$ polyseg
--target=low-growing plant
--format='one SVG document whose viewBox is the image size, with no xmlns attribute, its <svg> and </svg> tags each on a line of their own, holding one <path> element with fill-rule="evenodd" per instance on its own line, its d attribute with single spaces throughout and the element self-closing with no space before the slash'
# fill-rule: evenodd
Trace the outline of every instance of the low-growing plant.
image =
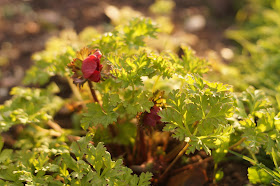
<svg viewBox="0 0 280 186">
<path fill-rule="evenodd" d="M 0 130 L 8 135 L 12 128 L 22 127 L 22 130 L 11 147 L 1 139 L 0 146 L 0 184 L 6 185 L 145 185 L 163 183 L 172 167 L 183 154 L 189 154 L 203 150 L 209 155 L 213 154 L 216 162 L 215 171 L 218 171 L 218 164 L 229 150 L 233 154 L 237 147 L 247 149 L 252 159 L 246 158 L 255 165 L 249 169 L 249 178 L 252 183 L 270 183 L 279 181 L 279 132 L 278 115 L 264 98 L 264 94 L 251 88 L 241 95 L 233 93 L 231 86 L 205 80 L 202 76 L 210 69 L 207 61 L 196 57 L 189 48 L 182 46 L 184 54 L 180 56 L 169 52 L 158 52 L 146 45 L 147 38 L 156 36 L 158 29 L 150 19 L 142 18 L 134 18 L 127 24 L 116 27 L 112 32 L 101 34 L 91 29 L 78 35 L 72 32 L 64 32 L 60 38 L 50 39 L 44 51 L 34 54 L 35 65 L 27 72 L 24 82 L 45 85 L 53 75 L 67 79 L 73 93 L 71 97 L 64 99 L 56 95 L 59 89 L 53 83 L 44 88 L 14 88 L 11 93 L 13 98 L 0 107 Z M 61 110 L 70 109 L 78 121 L 79 129 L 67 129 L 54 122 L 54 116 Z M 258 161 L 259 150 L 264 148 L 274 162 L 275 170 L 270 170 Z M 155 139 L 159 134 L 162 138 L 163 145 Z M 266 179 L 256 177 L 256 173 L 261 173 Z M 171 138 L 175 139 L 171 145 Z"/>
<path fill-rule="evenodd" d="M 238 144 L 239 144 L 247 150 L 251 158 L 245 156 L 244 159 L 252 163 L 254 165 L 248 169 L 248 177 L 251 183 L 256 184 L 272 184 L 280 185 L 280 170 L 278 165 L 280 156 L 280 145 L 279 141 L 280 133 L 279 113 L 274 109 L 263 91 L 257 90 L 250 86 L 246 91 L 241 94 L 236 96 L 236 107 L 235 118 L 234 122 L 236 126 L 235 131 L 239 135 L 235 137 L 239 140 Z M 265 166 L 268 166 L 273 169 L 271 170 Z M 268 159 L 268 161 L 263 161 L 263 159 Z M 234 154 L 239 155 L 234 152 L 230 151 Z M 270 164 L 271 160 L 274 163 Z"/>
</svg>

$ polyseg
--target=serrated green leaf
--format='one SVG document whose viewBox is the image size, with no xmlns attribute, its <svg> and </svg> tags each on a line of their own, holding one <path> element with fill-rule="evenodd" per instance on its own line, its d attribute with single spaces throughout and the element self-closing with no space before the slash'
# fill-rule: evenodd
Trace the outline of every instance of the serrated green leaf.
<svg viewBox="0 0 280 186">
<path fill-rule="evenodd" d="M 83 117 L 81 122 L 84 129 L 86 129 L 90 126 L 95 126 L 99 124 L 104 125 L 102 126 L 106 127 L 114 122 L 116 122 L 119 115 L 119 113 L 114 111 L 118 106 L 118 105 L 121 101 L 121 100 L 117 94 L 111 94 L 107 93 L 103 95 L 103 100 L 102 109 L 101 106 L 97 103 L 93 103 L 87 104 L 88 110 L 88 112 L 84 114 L 84 117 Z"/>
<path fill-rule="evenodd" d="M 19 124 L 23 124 L 34 123 L 36 124 L 45 122 L 51 119 L 54 114 L 59 110 L 63 103 L 63 101 L 60 97 L 53 95 L 58 92 L 58 88 L 55 84 L 51 84 L 45 89 L 26 88 L 14 87 L 11 92 L 14 97 L 10 100 L 6 101 L 5 104 L 0 107 L 0 131 L 5 131 L 9 129 L 12 125 Z"/>
<path fill-rule="evenodd" d="M 248 170 L 248 178 L 251 183 L 256 184 L 269 184 L 271 181 L 272 177 L 262 169 L 261 169 L 257 167 L 249 167 Z"/>
<path fill-rule="evenodd" d="M 75 160 L 71 158 L 69 154 L 63 154 L 64 161 L 67 164 L 63 164 L 64 167 L 73 164 L 69 168 L 76 171 L 71 174 L 73 178 L 71 181 L 72 184 L 89 183 L 98 183 L 102 185 L 132 185 L 130 180 L 136 179 L 136 185 L 148 185 L 151 178 L 151 173 L 143 173 L 139 178 L 135 175 L 131 175 L 132 171 L 128 168 L 122 165 L 122 160 L 120 159 L 116 161 L 111 161 L 111 156 L 102 143 L 98 143 L 96 147 L 89 143 L 89 139 L 83 137 L 77 142 L 81 148 L 87 146 L 87 148 L 82 148 L 77 152 L 75 149 L 73 152 L 78 155 L 82 152 L 85 156 L 86 160 L 90 165 L 86 165 L 83 160 Z M 63 173 L 64 177 L 67 176 L 67 173 Z M 63 168 L 64 172 L 68 169 Z M 90 166 L 94 169 L 89 168 Z M 94 172 L 91 171 L 94 170 Z"/>
<path fill-rule="evenodd" d="M 153 102 L 148 99 L 151 97 L 151 93 L 147 91 L 141 91 L 139 90 L 135 91 L 127 90 L 124 95 L 126 97 L 126 101 L 123 104 L 124 108 L 125 108 L 127 113 L 132 115 L 136 117 L 137 113 L 142 112 L 149 111 L 150 109 L 154 104 Z"/>
<path fill-rule="evenodd" d="M 185 46 L 181 46 L 183 50 L 184 54 L 181 57 L 183 58 L 172 58 L 174 59 L 176 64 L 178 64 L 176 69 L 176 73 L 180 74 L 180 75 L 184 76 L 188 74 L 197 74 L 201 75 L 205 73 L 209 70 L 209 64 L 205 59 L 201 59 L 195 56 L 193 51 L 189 48 Z"/>
<path fill-rule="evenodd" d="M 9 159 L 11 159 L 11 154 L 12 156 L 13 150 L 11 149 L 5 149 L 1 152 L 0 157 L 0 163 L 2 163 Z"/>
<path fill-rule="evenodd" d="M 106 112 L 103 111 L 98 103 L 91 103 L 93 104 L 88 104 L 88 113 L 85 113 L 83 118 L 81 122 L 82 122 L 82 127 L 85 129 L 89 128 L 87 127 L 90 126 L 95 126 L 99 124 L 101 124 L 106 127 L 110 124 L 117 121 L 118 114 L 113 111 L 113 109 Z"/>
<path fill-rule="evenodd" d="M 184 89 L 180 91 L 176 90 L 169 94 L 167 101 L 168 106 L 159 113 L 161 117 L 161 121 L 167 123 L 163 130 L 173 132 L 172 136 L 182 141 L 188 138 L 191 139 L 188 152 L 192 152 L 203 149 L 210 154 L 210 149 L 218 147 L 214 144 L 223 142 L 232 132 L 232 128 L 226 124 L 228 124 L 227 118 L 228 118 L 233 107 L 232 95 L 229 93 L 230 89 L 226 86 L 218 83 L 212 83 L 205 81 L 200 77 L 196 75 L 189 75 L 185 78 L 181 77 L 182 81 L 185 81 Z"/>
</svg>

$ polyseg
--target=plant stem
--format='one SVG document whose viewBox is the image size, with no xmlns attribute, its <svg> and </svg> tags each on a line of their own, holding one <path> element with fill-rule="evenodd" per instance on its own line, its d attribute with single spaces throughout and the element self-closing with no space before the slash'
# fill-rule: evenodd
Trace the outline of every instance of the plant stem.
<svg viewBox="0 0 280 186">
<path fill-rule="evenodd" d="M 280 172 L 280 171 L 277 161 L 276 157 L 278 156 L 276 154 L 274 148 L 272 148 L 272 153 L 271 153 L 273 161 L 277 171 L 278 171 L 279 174 Z"/>
<path fill-rule="evenodd" d="M 175 158 L 181 150 L 185 145 L 185 142 L 181 142 L 181 143 L 172 149 L 169 153 L 165 155 L 164 160 L 166 162 L 168 162 Z"/>
<path fill-rule="evenodd" d="M 52 136 L 59 137 L 61 136 L 61 133 L 51 129 L 50 130 L 46 129 L 43 128 L 33 123 L 29 123 L 29 125 L 36 129 L 38 131 L 47 133 Z"/>
<path fill-rule="evenodd" d="M 58 124 L 51 120 L 48 120 L 47 124 L 56 131 L 62 133 L 63 133 L 63 131 L 59 124 Z"/>
<path fill-rule="evenodd" d="M 184 147 L 178 154 L 176 157 L 169 165 L 165 170 L 164 172 L 160 177 L 160 179 L 164 178 L 167 173 L 170 169 L 177 161 L 185 152 L 188 148 L 189 147 L 189 143 L 187 143 Z"/>
<path fill-rule="evenodd" d="M 137 128 L 137 132 L 135 144 L 133 151 L 133 157 L 135 158 L 134 163 L 139 164 L 141 164 L 147 160 L 147 150 L 146 148 L 147 146 L 145 138 L 143 129 L 138 124 Z"/>
<path fill-rule="evenodd" d="M 237 142 L 228 148 L 231 150 L 233 150 L 233 148 L 243 143 L 244 140 L 245 142 L 246 138 L 244 137 L 242 138 Z"/>
<path fill-rule="evenodd" d="M 218 163 L 215 162 L 214 167 L 214 175 L 215 175 L 216 175 L 218 167 Z M 213 179 L 213 183 L 216 184 L 217 184 L 217 182 L 215 176 L 214 177 Z"/>
<path fill-rule="evenodd" d="M 100 103 L 97 97 L 94 89 L 93 88 L 92 82 L 90 81 L 88 81 L 90 91 L 92 95 L 94 102 L 96 102 L 100 104 Z"/>
<path fill-rule="evenodd" d="M 152 92 L 155 92 L 155 89 L 156 85 L 158 82 L 160 78 L 160 76 L 158 76 L 157 79 L 156 79 L 154 84 L 152 88 Z"/>
<path fill-rule="evenodd" d="M 68 83 L 70 87 L 71 88 L 73 93 L 75 96 L 79 101 L 83 101 L 83 99 L 77 87 L 73 84 L 72 80 L 68 77 L 67 76 Z"/>
<path fill-rule="evenodd" d="M 187 170 L 191 168 L 192 167 L 198 166 L 206 162 L 213 160 L 213 157 L 211 156 L 209 157 L 208 157 L 204 159 L 194 163 L 186 165 L 180 168 L 173 171 L 172 174 L 177 174 L 185 170 Z"/>
<path fill-rule="evenodd" d="M 248 150 L 250 153 L 255 162 L 258 164 L 258 160 L 255 155 L 251 150 Z"/>
</svg>

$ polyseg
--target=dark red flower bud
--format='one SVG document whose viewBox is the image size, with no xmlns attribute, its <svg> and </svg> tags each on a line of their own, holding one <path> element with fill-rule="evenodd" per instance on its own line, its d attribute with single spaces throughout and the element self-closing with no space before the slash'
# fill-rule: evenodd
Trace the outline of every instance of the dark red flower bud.
<svg viewBox="0 0 280 186">
<path fill-rule="evenodd" d="M 103 66 L 100 63 L 100 59 L 102 56 L 101 52 L 98 50 L 91 50 L 88 48 L 84 48 L 77 52 L 77 58 L 76 58 L 71 62 L 67 65 L 72 71 L 74 73 L 72 77 L 74 83 L 80 86 L 84 86 L 82 85 L 88 80 L 96 82 L 99 82 L 101 78 L 101 73 L 100 75 Z"/>
<path fill-rule="evenodd" d="M 82 71 L 84 78 L 88 79 L 95 82 L 99 82 L 101 78 L 100 72 L 101 72 L 103 66 L 100 63 L 100 59 L 102 55 L 100 51 L 97 51 L 93 54 L 88 56 L 82 63 Z"/>
<path fill-rule="evenodd" d="M 160 111 L 160 108 L 155 105 L 150 109 L 150 113 L 145 113 L 144 117 L 143 118 L 143 123 L 146 125 L 151 126 L 155 126 L 156 124 L 162 122 L 160 121 L 161 117 L 158 115 L 158 111 Z"/>
</svg>

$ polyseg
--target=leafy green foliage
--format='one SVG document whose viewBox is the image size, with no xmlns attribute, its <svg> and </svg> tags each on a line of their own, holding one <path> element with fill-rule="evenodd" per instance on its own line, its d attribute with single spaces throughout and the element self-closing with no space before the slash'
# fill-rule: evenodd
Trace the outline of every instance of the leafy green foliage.
<svg viewBox="0 0 280 186">
<path fill-rule="evenodd" d="M 177 58 L 173 56 L 172 55 L 174 62 L 175 60 L 175 64 L 177 64 L 176 73 L 178 73 L 184 76 L 188 74 L 189 73 L 194 73 L 202 75 L 203 74 L 209 71 L 209 66 L 208 62 L 204 59 L 201 59 L 196 56 L 195 57 L 194 51 L 193 51 L 189 48 L 185 46 L 181 46 L 181 47 L 183 50 L 184 54 L 181 57 L 183 58 Z"/>
<path fill-rule="evenodd" d="M 279 170 L 275 171 L 268 168 L 264 165 L 262 163 L 258 163 L 257 161 L 250 158 L 242 155 L 233 151 L 229 150 L 232 154 L 234 154 L 239 157 L 243 158 L 244 160 L 248 161 L 254 165 L 253 167 L 248 168 L 248 177 L 251 183 L 252 182 L 254 184 L 263 184 L 267 185 L 268 184 L 275 185 L 279 185 L 280 183 L 280 177 Z"/>
<path fill-rule="evenodd" d="M 144 38 L 147 37 L 155 37 L 157 30 L 157 29 L 156 25 L 152 23 L 151 19 L 141 18 L 133 18 L 128 24 L 124 25 L 122 25 L 116 28 L 111 32 L 106 33 L 98 39 L 96 39 L 92 42 L 91 46 L 94 48 L 99 48 L 102 53 L 106 55 L 111 52 L 117 54 L 123 52 L 131 53 L 136 52 L 138 51 L 132 49 L 137 49 L 140 47 L 145 46 Z"/>
<path fill-rule="evenodd" d="M 121 101 L 118 95 L 117 94 L 113 94 L 109 95 L 110 94 L 105 94 L 103 97 L 103 104 L 101 109 L 101 106 L 97 103 L 91 103 L 87 105 L 88 107 L 88 113 L 85 113 L 83 118 L 81 122 L 82 122 L 82 126 L 85 130 L 86 129 L 90 126 L 89 125 L 97 126 L 95 125 L 101 124 L 105 126 L 106 127 L 110 124 L 117 121 L 117 119 L 119 115 L 118 113 L 114 112 L 114 110 Z"/>
<path fill-rule="evenodd" d="M 244 118 L 248 117 L 248 115 L 250 115 L 257 116 L 259 112 L 260 114 L 264 109 L 269 108 L 271 108 L 271 104 L 270 102 L 263 91 L 259 90 L 255 90 L 253 87 L 249 87 L 246 91 L 243 92 L 241 96 L 238 96 L 240 97 L 236 99 L 236 104 L 237 108 L 236 113 L 237 113 L 239 117 Z"/>
<path fill-rule="evenodd" d="M 265 184 L 269 184 L 271 179 L 271 176 L 262 169 L 261 169 L 257 167 L 252 167 L 248 168 L 248 177 L 251 183 L 256 184 L 261 184 L 259 183 Z"/>
<path fill-rule="evenodd" d="M 90 137 L 85 137 L 76 142 L 73 142 L 70 148 L 60 143 L 56 143 L 55 147 L 43 145 L 38 148 L 35 148 L 31 151 L 16 151 L 14 154 L 12 149 L 4 149 L 0 154 L 0 164 L 1 168 L 0 173 L 0 177 L 2 181 L 2 184 L 9 183 L 16 185 L 20 185 L 23 183 L 27 183 L 27 185 L 69 185 L 91 184 L 106 185 L 149 185 L 149 181 L 151 178 L 151 173 L 142 173 L 139 177 L 131 174 L 132 172 L 130 169 L 122 165 L 122 160 L 112 161 L 110 155 L 100 142 L 96 147 L 89 143 Z"/>
<path fill-rule="evenodd" d="M 29 123 L 37 124 L 45 122 L 51 119 L 56 112 L 63 104 L 63 100 L 60 97 L 53 95 L 59 91 L 57 86 L 54 84 L 50 84 L 45 90 L 41 89 L 22 88 L 16 87 L 12 89 L 11 94 L 13 98 L 5 103 L 5 104 L 0 106 L 0 131 L 6 131 L 12 126 L 16 124 L 31 124 Z"/>
<path fill-rule="evenodd" d="M 187 78 L 183 78 L 184 84 L 184 88 L 181 90 L 176 90 L 169 94 L 169 98 L 167 100 L 168 107 L 160 112 L 160 116 L 163 118 L 160 120 L 167 123 L 163 131 L 168 131 L 172 132 L 174 137 L 180 140 L 184 140 L 190 143 L 189 151 L 193 152 L 202 148 L 208 153 L 210 153 L 210 148 L 214 148 L 221 143 L 230 135 L 232 129 L 227 123 L 227 119 L 229 116 L 233 106 L 232 96 L 229 94 L 230 88 L 222 84 L 206 82 L 200 76 L 188 76 Z"/>
<path fill-rule="evenodd" d="M 145 91 L 141 92 L 142 91 L 133 91 L 127 90 L 124 94 L 123 96 L 125 96 L 126 100 L 121 100 L 118 94 L 104 94 L 102 108 L 101 107 L 98 103 L 92 103 L 87 105 L 88 107 L 88 112 L 84 114 L 84 117 L 81 122 L 84 129 L 86 129 L 90 126 L 98 126 L 96 125 L 101 124 L 105 127 L 106 127 L 110 124 L 117 121 L 118 117 L 123 114 L 124 109 L 128 115 L 132 115 L 132 118 L 136 116 L 138 112 L 142 112 L 147 111 L 153 106 L 153 102 L 149 101 L 149 96 L 146 95 L 149 94 Z"/>
<path fill-rule="evenodd" d="M 123 59 L 118 57 L 119 56 L 109 56 L 108 59 L 109 60 L 111 65 L 114 69 L 111 71 L 114 76 L 120 81 L 122 82 L 122 87 L 135 86 L 143 85 L 141 78 L 143 76 L 151 76 L 154 72 L 155 70 L 152 65 L 151 61 L 147 56 L 147 54 L 143 53 L 138 56 L 134 56 Z"/>
<path fill-rule="evenodd" d="M 158 52 L 147 46 L 145 40 L 150 37 L 156 37 L 158 29 L 151 19 L 141 18 L 135 18 L 126 24 L 120 25 L 110 32 L 101 35 L 93 29 L 87 29 L 78 35 L 73 32 L 63 32 L 59 38 L 54 38 L 49 41 L 44 51 L 34 54 L 35 65 L 26 73 L 25 84 L 33 83 L 42 85 L 48 82 L 51 77 L 57 75 L 69 78 L 73 73 L 65 66 L 76 57 L 80 59 L 69 65 L 75 71 L 80 69 L 85 58 L 95 49 L 99 49 L 102 53 L 101 63 L 103 67 L 100 82 L 91 84 L 87 88 L 86 78 L 78 90 L 69 80 L 72 90 L 79 102 L 70 99 L 69 110 L 82 117 L 78 122 L 84 130 L 76 129 L 62 129 L 58 126 L 47 125 L 53 129 L 46 129 L 45 125 L 57 112 L 65 102 L 59 97 L 55 95 L 58 91 L 54 85 L 50 85 L 46 89 L 22 88 L 14 88 L 11 93 L 13 98 L 0 107 L 0 131 L 6 131 L 15 124 L 27 124 L 17 139 L 12 149 L 6 148 L 2 149 L 4 144 L 0 137 L 0 184 L 21 185 L 85 185 L 89 184 L 104 185 L 150 185 L 151 173 L 143 173 L 139 176 L 132 174 L 132 170 L 123 165 L 123 161 L 119 157 L 126 157 L 126 165 L 146 166 L 148 161 L 152 166 L 167 168 L 168 161 L 159 166 L 157 163 L 162 163 L 157 150 L 162 148 L 145 145 L 153 143 L 155 133 L 162 133 L 161 128 L 166 132 L 170 132 L 174 138 L 187 144 L 187 154 L 203 150 L 209 155 L 213 149 L 216 163 L 224 158 L 228 151 L 251 162 L 254 166 L 249 168 L 249 178 L 252 183 L 259 184 L 279 183 L 280 142 L 280 115 L 267 98 L 265 92 L 249 87 L 244 93 L 232 93 L 232 88 L 225 84 L 206 81 L 202 76 L 210 70 L 208 62 L 195 56 L 193 51 L 182 45 L 183 55 L 179 56 L 170 52 Z M 144 118 L 155 106 L 161 111 L 154 113 L 157 118 L 161 117 L 161 122 L 157 123 L 155 127 L 145 125 Z M 259 150 L 264 149 L 275 165 L 275 170 L 270 169 L 258 162 Z M 250 153 L 252 159 L 229 150 L 240 145 Z M 271 48 L 269 43 L 262 43 L 260 50 L 278 53 Z M 126 151 L 112 155 L 105 149 L 104 143 L 111 153 L 113 147 Z M 224 172 L 218 171 L 216 175 L 216 179 L 222 179 Z M 260 54 L 244 42 L 250 49 L 250 54 Z M 144 158 L 147 154 L 155 155 L 154 160 Z M 273 6 L 264 5 L 271 8 L 279 7 L 278 3 L 274 2 Z M 162 170 L 155 170 L 155 176 L 160 176 Z M 91 93 L 95 98 L 93 103 L 89 99 Z M 79 72 L 78 77 L 83 79 L 83 74 Z M 90 42 L 88 48 L 80 49 Z M 160 152 L 164 158 L 166 152 Z M 273 25 L 277 22 L 270 19 Z M 267 18 L 274 14 L 270 12 Z M 85 91 L 90 87 L 91 91 Z M 238 143 L 230 147 L 234 142 Z"/>
<path fill-rule="evenodd" d="M 1 180 L 7 184 L 12 185 L 23 185 L 24 182 L 27 185 L 49 185 L 47 184 L 56 185 L 63 185 L 59 180 L 54 179 L 58 174 L 59 169 L 59 165 L 52 158 L 60 154 L 69 152 L 67 147 L 62 141 L 58 140 L 51 139 L 48 133 L 40 134 L 40 138 L 38 138 L 38 131 L 35 135 L 29 136 L 34 140 L 38 140 L 33 147 L 28 145 L 33 148 L 25 148 L 18 150 L 4 149 L 0 154 L 2 160 L 0 163 L 1 168 L 0 171 L 0 176 Z M 43 138 L 45 139 L 43 141 L 39 140 Z"/>
<path fill-rule="evenodd" d="M 280 134 L 278 118 L 279 112 L 277 115 L 275 110 L 272 107 L 264 92 L 250 87 L 242 93 L 242 95 L 236 97 L 236 123 L 236 131 L 245 139 L 241 145 L 247 149 L 253 156 L 256 165 L 257 160 L 254 154 L 258 154 L 261 148 L 265 150 L 266 154 L 270 155 L 271 159 L 275 166 L 277 171 L 271 171 L 264 166 L 260 167 L 253 166 L 248 169 L 248 177 L 251 183 L 256 184 L 262 183 L 267 184 L 271 183 L 274 179 L 274 177 L 279 180 L 280 177 L 278 172 L 279 170 L 278 165 L 280 154 L 279 152 L 280 148 L 279 138 Z"/>
<path fill-rule="evenodd" d="M 68 177 L 69 172 L 67 170 L 64 176 L 70 183 L 89 184 L 87 183 L 102 185 L 149 185 L 149 181 L 151 178 L 151 173 L 143 173 L 138 177 L 135 175 L 131 175 L 132 171 L 128 168 L 123 166 L 121 160 L 113 161 L 111 159 L 111 155 L 107 152 L 101 142 L 95 147 L 87 142 L 90 140 L 86 138 L 81 138 L 77 143 L 73 143 L 70 148 L 75 155 L 76 159 L 74 159 L 68 154 L 63 154 L 62 156 L 66 165 L 71 167 L 68 167 L 74 171 L 70 174 L 71 178 Z"/>
<path fill-rule="evenodd" d="M 154 24 L 153 24 L 151 19 L 143 19 L 135 18 L 128 23 L 130 24 L 125 25 L 122 29 L 121 35 L 123 35 L 123 38 L 120 40 L 124 42 L 125 46 L 126 45 L 130 48 L 135 47 L 137 48 L 145 45 L 144 38 L 145 37 L 149 36 L 150 37 L 155 37 L 155 32 L 156 34 L 157 29 Z"/>
<path fill-rule="evenodd" d="M 271 153 L 271 147 L 268 147 L 272 144 L 276 145 L 274 149 L 277 145 L 274 143 L 277 142 L 277 136 L 279 136 L 279 129 L 277 125 L 277 119 L 276 115 L 275 110 L 271 108 L 271 104 L 265 96 L 264 92 L 260 91 L 261 90 L 256 90 L 251 87 L 245 92 L 243 92 L 242 96 L 238 97 L 236 101 L 236 116 L 239 120 L 239 126 L 243 133 L 243 137 L 247 138 L 244 143 L 244 146 L 254 153 L 258 153 L 259 149 L 263 146 L 270 149 L 267 153 Z M 274 139 L 270 138 L 273 136 Z"/>
<path fill-rule="evenodd" d="M 128 25 L 120 26 L 110 33 L 108 33 L 93 41 L 92 46 L 94 48 L 99 48 L 105 57 L 104 62 L 106 62 L 110 70 L 109 72 L 113 77 L 95 85 L 97 90 L 101 92 L 106 92 L 106 94 L 102 95 L 102 108 L 96 103 L 88 104 L 88 112 L 84 114 L 82 122 L 83 127 L 86 129 L 90 126 L 96 126 L 101 123 L 105 127 L 117 121 L 118 118 L 124 116 L 130 119 L 134 117 L 139 113 L 149 111 L 154 104 L 150 99 L 154 90 L 146 90 L 144 84 L 144 78 L 147 82 L 156 76 L 158 77 L 169 78 L 176 77 L 174 74 L 186 75 L 188 73 L 195 73 L 202 74 L 208 71 L 208 63 L 194 56 L 193 52 L 189 48 L 184 48 L 184 54 L 181 59 L 176 55 L 163 53 L 160 55 L 150 50 L 139 48 L 145 46 L 143 41 L 144 37 L 154 37 L 155 35 L 156 28 L 149 19 L 133 19 Z"/>
<path fill-rule="evenodd" d="M 182 87 L 181 91 L 174 90 L 170 99 L 170 104 L 182 95 L 187 105 L 182 105 L 188 112 L 187 121 L 181 121 L 182 125 L 196 135 L 177 134 L 177 129 L 174 133 L 181 140 L 185 140 L 189 135 L 191 139 L 191 151 L 212 148 L 210 144 L 214 140 L 216 144 L 221 143 L 225 135 L 232 129 L 226 125 L 227 105 L 226 100 L 231 101 L 230 97 L 226 92 L 230 89 L 219 84 L 206 82 L 199 76 L 208 71 L 208 63 L 204 60 L 197 58 L 190 49 L 184 48 L 184 55 L 180 57 L 171 53 L 159 53 L 150 48 L 146 47 L 145 38 L 155 37 L 158 29 L 150 19 L 140 18 L 134 18 L 127 24 L 118 26 L 113 31 L 100 36 L 95 30 L 90 29 L 83 32 L 78 35 L 73 32 L 63 32 L 60 37 L 51 39 L 46 45 L 46 49 L 33 55 L 35 65 L 28 71 L 24 81 L 28 84 L 32 83 L 42 85 L 48 82 L 52 76 L 58 75 L 63 77 L 72 75 L 72 72 L 65 66 L 77 56 L 77 66 L 72 66 L 74 70 L 80 69 L 83 61 L 89 54 L 85 48 L 78 52 L 88 41 L 91 41 L 88 52 L 92 49 L 100 49 L 103 55 L 101 62 L 104 69 L 101 82 L 94 84 L 92 88 L 96 91 L 99 102 L 84 104 L 89 96 L 83 86 L 78 90 L 70 84 L 75 95 L 81 102 L 81 121 L 81 127 L 88 132 L 85 137 L 74 137 L 74 143 L 72 135 L 84 133 L 79 131 L 62 129 L 58 126 L 52 126 L 49 122 L 65 102 L 59 97 L 55 95 L 58 91 L 57 87 L 52 84 L 45 89 L 25 88 L 15 88 L 11 91 L 13 98 L 0 107 L 0 113 L 1 131 L 5 131 L 15 124 L 27 124 L 14 145 L 14 149 L 2 149 L 3 142 L 0 143 L 0 179 L 1 184 L 28 185 L 84 185 L 88 184 L 107 185 L 149 185 L 152 175 L 151 173 L 143 173 L 138 176 L 132 174 L 132 170 L 124 166 L 121 159 L 113 161 L 110 154 L 104 146 L 102 141 L 130 148 L 137 143 L 139 133 L 137 124 L 141 125 L 143 114 L 149 112 L 155 104 L 159 104 L 154 93 L 163 87 L 169 92 L 173 90 L 173 85 L 165 85 L 165 81 L 175 82 Z M 161 105 L 164 111 L 170 111 L 165 109 L 164 92 L 161 90 Z M 186 113 L 179 112 L 174 115 L 179 119 L 186 117 Z M 154 82 L 153 88 L 148 88 L 146 84 Z M 48 123 L 52 129 L 47 129 L 44 124 Z M 199 124 L 194 126 L 190 125 L 199 120 Z M 181 77 L 189 75 L 190 79 Z M 210 132 L 212 136 L 205 138 Z M 210 123 L 216 121 L 213 127 Z M 88 134 L 94 135 L 93 139 Z M 201 112 L 195 112 L 203 108 Z"/>
</svg>

